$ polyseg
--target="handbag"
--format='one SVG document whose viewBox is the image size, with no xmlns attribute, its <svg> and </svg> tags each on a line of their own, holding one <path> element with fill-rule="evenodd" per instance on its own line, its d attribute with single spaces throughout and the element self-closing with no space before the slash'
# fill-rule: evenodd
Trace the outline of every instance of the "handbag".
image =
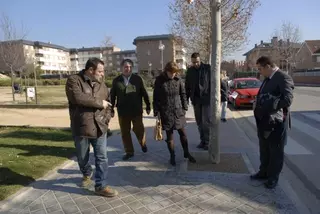
<svg viewBox="0 0 320 214">
<path fill-rule="evenodd" d="M 156 124 L 154 130 L 154 139 L 157 141 L 162 141 L 163 139 L 162 130 L 162 126 L 160 116 L 158 115 L 156 119 Z"/>
</svg>

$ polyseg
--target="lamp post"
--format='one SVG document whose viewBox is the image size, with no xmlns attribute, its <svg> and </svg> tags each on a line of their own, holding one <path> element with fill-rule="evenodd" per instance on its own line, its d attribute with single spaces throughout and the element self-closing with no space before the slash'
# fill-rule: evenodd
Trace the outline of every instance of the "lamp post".
<svg viewBox="0 0 320 214">
<path fill-rule="evenodd" d="M 152 63 L 150 62 L 148 63 L 149 67 L 149 74 L 151 77 L 152 67 Z"/>
<path fill-rule="evenodd" d="M 162 42 L 161 40 L 159 43 L 159 49 L 161 52 L 161 68 L 162 72 L 164 68 L 164 64 L 163 60 L 164 56 L 163 57 L 163 52 L 165 48 L 165 46 Z"/>
</svg>

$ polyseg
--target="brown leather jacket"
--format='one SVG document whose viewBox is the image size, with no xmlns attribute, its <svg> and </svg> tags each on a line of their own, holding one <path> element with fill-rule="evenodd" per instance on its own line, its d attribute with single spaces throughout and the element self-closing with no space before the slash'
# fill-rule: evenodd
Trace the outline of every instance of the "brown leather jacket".
<svg viewBox="0 0 320 214">
<path fill-rule="evenodd" d="M 103 100 L 109 101 L 109 92 L 107 86 L 103 83 L 99 83 L 97 82 L 93 84 L 89 78 L 84 75 L 84 71 L 82 71 L 77 74 L 71 75 L 68 79 L 66 85 L 66 94 L 68 99 L 69 105 L 69 111 L 71 123 L 72 134 L 73 136 L 91 138 L 97 138 L 106 133 L 108 129 L 108 124 L 111 118 L 111 108 L 103 109 Z"/>
</svg>

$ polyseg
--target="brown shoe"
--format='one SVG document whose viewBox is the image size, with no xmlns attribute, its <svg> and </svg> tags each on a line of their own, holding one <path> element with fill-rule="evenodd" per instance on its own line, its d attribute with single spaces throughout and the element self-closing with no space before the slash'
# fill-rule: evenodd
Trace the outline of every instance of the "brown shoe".
<svg viewBox="0 0 320 214">
<path fill-rule="evenodd" d="M 81 187 L 85 187 L 84 188 L 89 186 L 94 182 L 91 180 L 93 173 L 92 171 L 91 174 L 87 176 L 83 176 L 82 180 Z"/>
<path fill-rule="evenodd" d="M 114 197 L 118 195 L 118 191 L 113 189 L 108 186 L 107 186 L 104 188 L 97 189 L 96 187 L 95 192 L 98 196 L 99 195 L 106 197 Z"/>
</svg>

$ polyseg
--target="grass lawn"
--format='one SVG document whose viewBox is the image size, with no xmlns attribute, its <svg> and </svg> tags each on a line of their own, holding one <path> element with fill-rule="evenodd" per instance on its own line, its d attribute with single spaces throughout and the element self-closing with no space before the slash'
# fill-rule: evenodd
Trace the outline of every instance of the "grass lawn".
<svg viewBox="0 0 320 214">
<path fill-rule="evenodd" d="M 36 179 L 42 177 L 47 172 L 62 163 L 75 154 L 74 146 L 72 140 L 71 134 L 69 131 L 34 128 L 0 128 L 0 199 L 1 201 L 21 188 L 28 185 Z"/>
</svg>

